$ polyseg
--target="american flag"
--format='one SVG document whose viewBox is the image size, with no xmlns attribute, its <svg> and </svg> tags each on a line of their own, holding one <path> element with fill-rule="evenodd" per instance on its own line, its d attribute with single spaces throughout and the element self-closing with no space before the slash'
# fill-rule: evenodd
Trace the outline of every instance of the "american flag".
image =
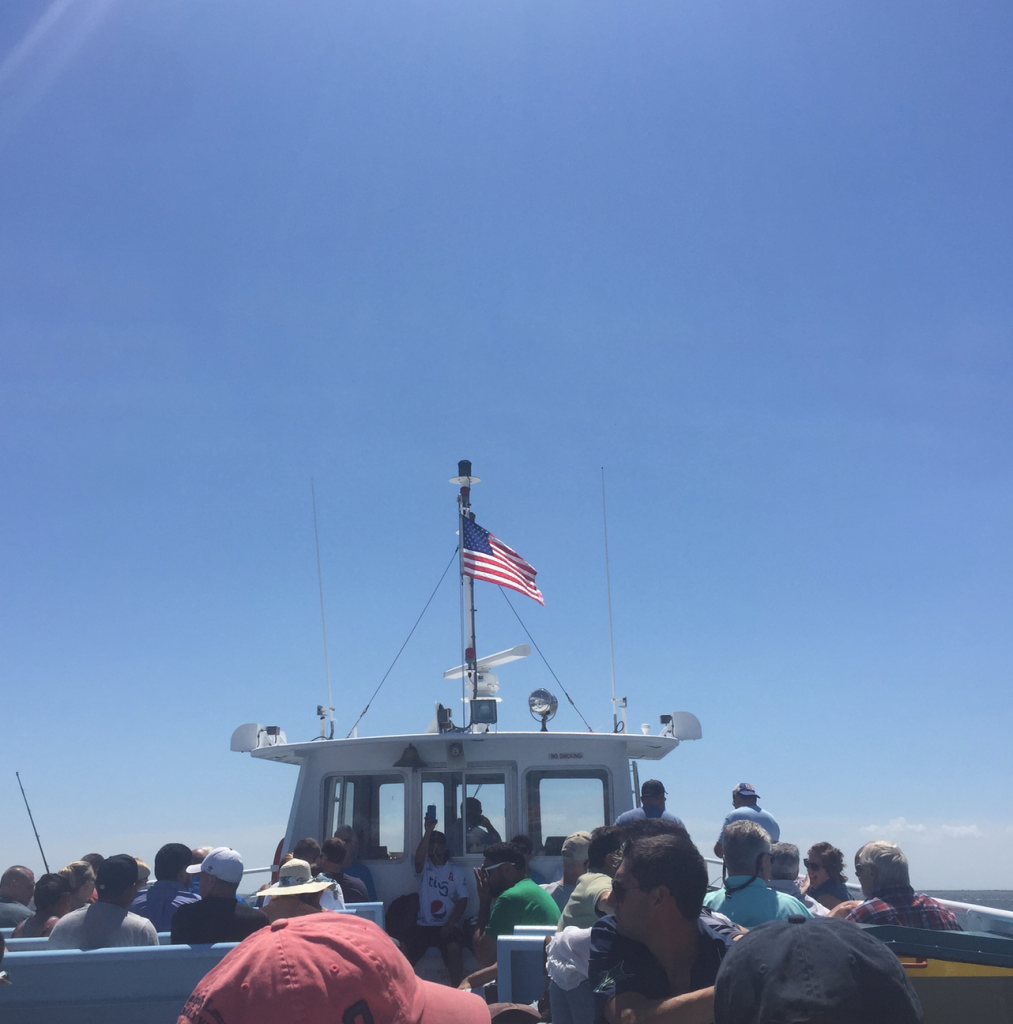
<svg viewBox="0 0 1013 1024">
<path fill-rule="evenodd" d="M 463 558 L 463 574 L 513 589 L 537 601 L 544 606 L 543 595 L 535 584 L 536 570 L 522 557 L 489 532 L 465 517 L 462 542 Z"/>
</svg>

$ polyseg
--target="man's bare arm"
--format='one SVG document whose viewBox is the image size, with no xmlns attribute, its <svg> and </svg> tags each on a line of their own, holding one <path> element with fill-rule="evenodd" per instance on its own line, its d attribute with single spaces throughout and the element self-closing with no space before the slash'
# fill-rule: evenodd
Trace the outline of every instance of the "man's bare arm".
<svg viewBox="0 0 1013 1024">
<path fill-rule="evenodd" d="M 663 1000 L 650 1000 L 637 993 L 624 993 L 609 1001 L 605 1008 L 605 1017 L 609 1024 L 711 1024 L 714 1017 L 713 1001 L 714 989 L 710 987 Z"/>
<path fill-rule="evenodd" d="M 497 978 L 497 964 L 493 963 L 491 966 L 483 968 L 466 977 L 458 987 L 465 990 L 469 989 L 478 988 Z"/>
<path fill-rule="evenodd" d="M 611 898 L 611 889 L 602 893 L 596 900 L 594 910 L 600 916 L 606 916 L 610 911 L 609 901 Z"/>
<path fill-rule="evenodd" d="M 467 897 L 457 901 L 449 919 L 441 929 L 445 934 L 449 934 L 450 930 L 454 927 L 461 918 L 467 908 L 468 902 Z"/>
<path fill-rule="evenodd" d="M 490 920 L 493 899 L 489 884 L 488 877 L 482 869 L 475 868 L 474 871 L 479 902 L 479 910 L 473 939 L 472 948 L 477 960 L 484 967 L 496 963 L 497 949 L 495 936 L 487 934 L 485 929 Z"/>
<path fill-rule="evenodd" d="M 477 929 L 474 935 L 473 944 L 473 951 L 477 961 L 483 966 L 495 965 L 497 957 L 497 942 L 495 937 L 482 930 Z"/>
<path fill-rule="evenodd" d="M 427 818 L 424 821 L 424 833 L 417 847 L 414 857 L 414 865 L 416 873 L 421 874 L 425 866 L 425 862 L 428 854 L 430 839 L 430 834 L 434 830 L 436 822 Z"/>
</svg>

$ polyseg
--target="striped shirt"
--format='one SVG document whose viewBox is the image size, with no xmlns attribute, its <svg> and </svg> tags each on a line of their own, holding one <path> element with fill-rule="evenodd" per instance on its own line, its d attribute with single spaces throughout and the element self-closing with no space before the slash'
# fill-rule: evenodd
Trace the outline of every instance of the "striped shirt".
<svg viewBox="0 0 1013 1024">
<path fill-rule="evenodd" d="M 199 901 L 201 896 L 189 892 L 186 888 L 174 881 L 157 881 L 151 886 L 141 890 L 129 907 L 130 911 L 150 920 L 158 932 L 167 932 L 171 930 L 171 921 L 175 910 L 184 905 Z"/>
</svg>

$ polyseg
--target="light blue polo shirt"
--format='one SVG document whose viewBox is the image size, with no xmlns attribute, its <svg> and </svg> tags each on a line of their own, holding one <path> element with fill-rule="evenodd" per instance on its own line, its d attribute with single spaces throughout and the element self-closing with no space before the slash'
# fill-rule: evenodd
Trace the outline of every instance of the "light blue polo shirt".
<svg viewBox="0 0 1013 1024">
<path fill-rule="evenodd" d="M 767 812 L 762 810 L 758 805 L 736 808 L 726 816 L 722 826 L 722 835 L 725 826 L 736 820 L 745 820 L 754 821 L 768 832 L 771 842 L 778 842 L 780 834 L 779 826 L 775 819 Z M 717 841 L 721 841 L 720 833 Z"/>
<path fill-rule="evenodd" d="M 642 806 L 620 814 L 614 821 L 615 826 L 623 827 L 647 818 L 659 818 L 674 822 L 685 828 L 684 824 L 681 819 L 665 809 L 654 807 Z"/>
<path fill-rule="evenodd" d="M 796 914 L 808 917 L 813 916 L 805 905 L 790 895 L 768 887 L 762 878 L 755 878 L 748 886 L 729 895 L 724 887 L 707 894 L 704 899 L 704 905 L 716 912 L 722 913 L 734 922 L 748 929 L 768 921 L 785 919 Z M 732 887 L 746 883 L 749 875 L 738 875 L 727 878 L 727 884 Z"/>
</svg>

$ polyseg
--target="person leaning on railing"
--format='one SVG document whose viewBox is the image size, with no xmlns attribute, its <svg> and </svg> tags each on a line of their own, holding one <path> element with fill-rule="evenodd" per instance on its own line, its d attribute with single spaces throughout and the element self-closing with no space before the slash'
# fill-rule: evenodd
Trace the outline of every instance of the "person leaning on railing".
<svg viewBox="0 0 1013 1024">
<path fill-rule="evenodd" d="M 917 893 L 910 884 L 908 861 L 900 848 L 895 844 L 885 841 L 873 841 L 860 848 L 855 855 L 856 874 L 867 900 L 851 910 L 847 919 L 862 924 L 891 924 L 937 930 L 962 930 L 953 913 L 924 893 Z"/>
</svg>

